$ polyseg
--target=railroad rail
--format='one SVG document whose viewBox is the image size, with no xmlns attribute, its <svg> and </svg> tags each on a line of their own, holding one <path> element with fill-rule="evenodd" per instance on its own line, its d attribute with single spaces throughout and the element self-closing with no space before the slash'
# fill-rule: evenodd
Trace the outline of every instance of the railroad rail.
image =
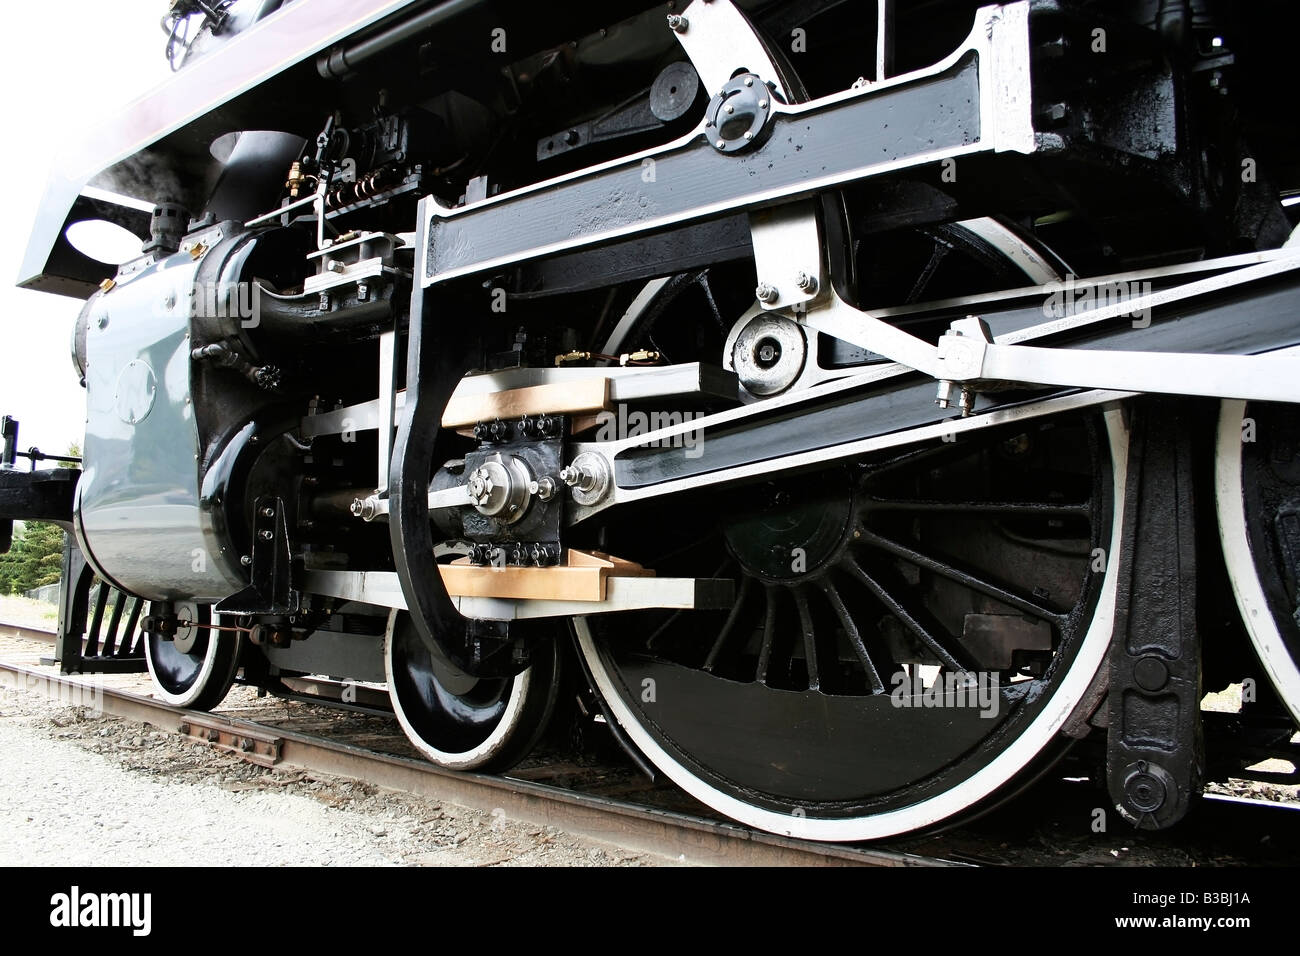
<svg viewBox="0 0 1300 956">
<path fill-rule="evenodd" d="M 284 728 L 267 726 L 250 720 L 172 707 L 149 697 L 1 660 L 0 672 L 21 680 L 26 689 L 64 700 L 76 689 L 94 686 L 101 695 L 104 713 L 194 738 L 263 766 L 289 767 L 359 779 L 377 786 L 445 801 L 486 812 L 501 811 L 510 819 L 558 828 L 575 835 L 608 842 L 633 851 L 677 858 L 696 864 L 838 866 L 945 866 L 969 864 L 880 849 L 817 844 L 774 836 L 736 825 L 506 776 L 450 772 L 423 761 L 401 757 Z M 54 634 L 40 629 L 0 624 L 0 635 L 53 642 Z"/>
<path fill-rule="evenodd" d="M 178 733 L 261 766 L 291 768 L 361 780 L 382 788 L 420 795 L 614 844 L 631 851 L 657 854 L 697 864 L 833 866 L 963 866 L 1045 862 L 1043 857 L 1026 859 L 1007 843 L 1078 839 L 1071 829 L 1086 830 L 1095 798 L 1084 786 L 1064 787 L 1049 800 L 1035 800 L 1032 806 L 1051 805 L 1054 811 L 1044 818 L 1014 810 L 1012 826 L 974 824 L 927 837 L 867 846 L 821 844 L 776 836 L 678 809 L 684 800 L 669 800 L 673 807 L 650 806 L 646 799 L 674 794 L 640 780 L 618 787 L 623 799 L 584 791 L 568 771 L 595 777 L 608 768 L 577 768 L 561 763 L 527 764 L 503 776 L 446 771 L 425 761 L 375 749 L 376 744 L 402 745 L 406 740 L 396 728 L 379 742 L 369 733 L 352 734 L 353 742 L 320 736 L 320 721 L 291 719 L 287 727 L 244 717 L 174 708 L 148 696 L 0 659 L 0 673 L 22 682 L 26 689 L 59 699 L 92 685 L 102 696 L 97 702 L 107 714 Z M 1095 862 L 1122 863 L 1129 844 L 1168 851 L 1191 842 L 1218 847 L 1227 839 L 1232 850 L 1201 849 L 1200 858 L 1230 863 L 1253 863 L 1261 846 L 1286 856 L 1300 848 L 1300 807 L 1207 792 L 1198 827 L 1189 822 L 1172 834 L 1137 834 L 1116 821 L 1115 832 L 1127 834 L 1111 847 L 1095 847 Z M 0 637 L 51 643 L 55 634 L 38 628 L 0 624 Z M 312 713 L 338 714 L 338 708 L 307 701 Z M 306 701 L 292 694 L 286 700 Z"/>
</svg>

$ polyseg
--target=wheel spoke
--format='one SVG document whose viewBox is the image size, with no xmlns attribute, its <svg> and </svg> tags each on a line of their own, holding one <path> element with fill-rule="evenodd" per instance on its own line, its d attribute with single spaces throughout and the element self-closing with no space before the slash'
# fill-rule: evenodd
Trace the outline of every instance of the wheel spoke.
<svg viewBox="0 0 1300 956">
<path fill-rule="evenodd" d="M 724 336 L 729 332 L 729 325 L 715 299 L 711 285 L 708 269 L 698 275 L 698 285 L 706 299 L 711 313 L 717 326 Z"/>
<path fill-rule="evenodd" d="M 653 646 L 664 633 L 675 623 L 679 620 L 683 612 L 680 610 L 675 610 L 656 628 L 646 640 L 644 645 L 648 651 L 653 648 Z"/>
<path fill-rule="evenodd" d="M 955 671 L 963 671 L 967 670 L 956 659 L 909 611 L 851 557 L 846 555 L 842 563 L 842 567 L 869 590 L 901 624 L 914 634 L 945 666 Z"/>
<path fill-rule="evenodd" d="M 1027 614 L 1060 626 L 1064 623 L 1068 615 L 1054 611 L 1017 595 L 964 569 L 939 561 L 920 552 L 861 527 L 861 543 L 874 546 L 908 562 L 944 577 Z"/>
<path fill-rule="evenodd" d="M 1091 514 L 1091 503 L 1013 502 L 914 500 L 872 497 L 867 500 L 873 510 L 915 513 L 963 513 L 1047 518 L 1086 517 Z"/>
<path fill-rule="evenodd" d="M 914 285 L 906 300 L 907 305 L 917 302 L 928 287 L 939 267 L 952 250 L 948 244 L 936 239 L 929 260 Z"/>
<path fill-rule="evenodd" d="M 738 596 L 703 665 L 703 670 L 712 673 L 716 664 L 717 659 L 724 647 L 746 602 L 753 585 L 753 578 L 744 575 Z"/>
<path fill-rule="evenodd" d="M 847 635 L 865 670 L 875 696 L 884 692 L 884 685 L 866 647 L 862 637 L 838 590 L 828 578 L 822 578 L 819 583 L 821 588 L 839 619 Z"/>
<path fill-rule="evenodd" d="M 683 613 L 681 610 L 676 610 L 647 638 L 644 645 L 647 650 L 652 649 L 655 642 L 665 633 L 680 619 Z M 722 576 L 727 567 L 734 563 L 733 559 L 729 556 L 722 561 L 711 577 L 718 578 Z"/>
<path fill-rule="evenodd" d="M 816 636 L 806 595 L 801 587 L 791 589 L 800 620 L 808 678 L 809 690 L 820 690 L 820 679 L 816 649 Z"/>
<path fill-rule="evenodd" d="M 708 546 L 718 536 L 716 531 L 703 539 L 695 539 L 676 547 L 669 551 L 649 554 L 644 558 L 644 564 L 648 567 L 654 567 L 671 561 L 693 550 Z M 723 569 L 732 561 L 724 562 Z"/>
<path fill-rule="evenodd" d="M 768 674 L 775 637 L 777 610 L 776 605 L 777 589 L 769 584 L 765 589 L 766 606 L 762 640 L 756 671 L 756 681 L 766 685 L 768 681 Z"/>
</svg>

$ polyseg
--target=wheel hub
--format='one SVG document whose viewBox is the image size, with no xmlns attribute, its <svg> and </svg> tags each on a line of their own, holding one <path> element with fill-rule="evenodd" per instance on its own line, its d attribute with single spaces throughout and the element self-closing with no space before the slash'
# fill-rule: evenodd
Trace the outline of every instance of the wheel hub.
<svg viewBox="0 0 1300 956">
<path fill-rule="evenodd" d="M 780 483 L 769 483 L 755 490 L 751 497 L 752 504 L 723 524 L 723 532 L 729 549 L 746 572 L 768 583 L 790 583 L 814 576 L 834 562 L 852 536 L 853 497 L 845 474 L 839 473 L 826 478 L 811 476 Z"/>
<path fill-rule="evenodd" d="M 494 454 L 471 474 L 467 482 L 467 489 L 477 511 L 486 517 L 498 517 L 507 524 L 515 523 L 523 516 L 531 499 L 530 490 L 532 475 L 526 463 L 517 456 L 504 457 L 500 454 Z"/>
<path fill-rule="evenodd" d="M 781 393 L 795 383 L 804 368 L 808 351 L 803 332 L 795 322 L 782 316 L 763 314 L 751 319 L 740 332 L 732 348 L 732 364 L 742 385 L 754 396 L 767 396 Z"/>
</svg>

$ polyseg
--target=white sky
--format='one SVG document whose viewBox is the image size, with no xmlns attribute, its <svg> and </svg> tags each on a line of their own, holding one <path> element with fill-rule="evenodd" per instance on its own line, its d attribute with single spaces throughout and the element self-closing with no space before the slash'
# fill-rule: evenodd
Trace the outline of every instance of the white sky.
<svg viewBox="0 0 1300 956">
<path fill-rule="evenodd" d="M 131 100 L 167 77 L 169 70 L 163 53 L 166 39 L 158 24 L 167 9 L 167 0 L 48 0 L 4 4 L 4 29 L 0 31 L 0 114 L 5 145 L 0 150 L 0 412 L 20 420 L 19 447 L 23 450 L 35 445 L 47 452 L 62 453 L 72 441 L 80 444 L 84 433 L 85 402 L 70 357 L 71 328 L 83 301 L 15 288 L 22 257 L 50 167 L 66 144 L 77 142 Z"/>
</svg>

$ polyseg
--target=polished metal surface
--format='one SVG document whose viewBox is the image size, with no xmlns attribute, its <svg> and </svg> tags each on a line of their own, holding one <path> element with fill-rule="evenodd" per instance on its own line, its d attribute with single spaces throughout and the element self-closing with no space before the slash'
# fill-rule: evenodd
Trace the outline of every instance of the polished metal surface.
<svg viewBox="0 0 1300 956">
<path fill-rule="evenodd" d="M 101 575 L 126 590 L 152 600 L 197 600 L 201 603 L 223 598 L 244 585 L 235 571 L 237 556 L 227 554 L 204 532 L 200 511 L 199 442 L 190 392 L 190 303 L 200 259 L 184 252 L 121 279 L 109 292 L 100 294 L 89 304 L 86 349 L 87 416 L 83 474 L 78 488 L 76 524 L 82 549 Z"/>
<path fill-rule="evenodd" d="M 778 315 L 763 314 L 752 318 L 740 332 L 731 348 L 730 357 L 743 387 L 753 395 L 764 396 L 780 393 L 793 385 L 803 371 L 808 354 L 807 342 L 799 325 L 791 319 Z"/>
</svg>

